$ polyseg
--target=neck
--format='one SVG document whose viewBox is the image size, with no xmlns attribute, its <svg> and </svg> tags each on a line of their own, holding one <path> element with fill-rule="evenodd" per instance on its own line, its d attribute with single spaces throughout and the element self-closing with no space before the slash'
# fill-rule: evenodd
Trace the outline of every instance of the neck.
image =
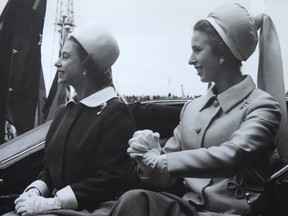
<svg viewBox="0 0 288 216">
<path fill-rule="evenodd" d="M 75 89 L 75 90 L 77 94 L 77 96 L 79 100 L 79 101 L 99 91 L 100 89 L 96 87 L 97 86 L 90 84 L 92 85 L 87 84 L 86 85 L 82 85 L 82 86 L 77 88 L 76 86 Z"/>
<path fill-rule="evenodd" d="M 225 73 L 224 71 L 220 77 L 219 75 L 219 80 L 215 81 L 215 82 L 217 89 L 217 93 L 219 94 L 225 91 L 229 88 L 241 82 L 244 78 L 240 71 L 229 71 Z"/>
</svg>

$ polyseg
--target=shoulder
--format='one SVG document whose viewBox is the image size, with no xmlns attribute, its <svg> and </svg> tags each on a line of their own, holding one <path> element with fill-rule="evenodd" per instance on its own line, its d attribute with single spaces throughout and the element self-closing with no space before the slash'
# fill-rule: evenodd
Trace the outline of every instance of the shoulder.
<svg viewBox="0 0 288 216">
<path fill-rule="evenodd" d="M 278 101 L 276 99 L 266 92 L 260 89 L 256 88 L 250 93 L 250 94 L 247 98 L 248 102 L 252 104 L 250 105 L 258 106 L 275 107 L 275 108 L 280 110 L 280 106 Z"/>
<path fill-rule="evenodd" d="M 116 110 L 114 109 L 121 110 L 125 110 L 130 111 L 130 110 L 129 106 L 118 98 L 113 98 L 107 102 L 107 107 L 112 110 Z"/>
<path fill-rule="evenodd" d="M 191 109 L 197 111 L 195 110 L 199 110 L 201 105 L 203 105 L 205 98 L 204 96 L 201 96 L 190 100 L 185 103 L 183 107 L 181 113 L 181 117 L 185 111 L 189 109 L 190 112 Z"/>
<path fill-rule="evenodd" d="M 102 119 L 105 123 L 105 125 L 110 127 L 112 124 L 114 129 L 121 127 L 121 128 L 129 133 L 130 129 L 134 131 L 134 124 L 135 126 L 134 118 L 132 112 L 127 104 L 123 102 L 118 98 L 113 98 L 107 102 L 107 106 L 106 107 L 103 111 L 101 115 L 102 115 Z"/>
<path fill-rule="evenodd" d="M 118 98 L 114 98 L 108 101 L 107 102 L 106 106 L 104 109 L 105 111 L 103 112 L 104 116 L 107 116 L 104 118 L 110 118 L 108 119 L 115 118 L 126 118 L 133 119 L 132 111 L 131 110 L 129 106 Z"/>
<path fill-rule="evenodd" d="M 251 93 L 243 102 L 242 109 L 243 107 L 245 111 L 246 109 L 246 118 L 261 118 L 262 120 L 266 119 L 268 121 L 275 122 L 279 122 L 280 124 L 282 114 L 281 110 L 280 105 L 276 99 L 264 91 L 260 89 L 256 88 L 256 89 L 251 92 Z"/>
<path fill-rule="evenodd" d="M 60 118 L 61 119 L 63 115 L 64 115 L 66 111 L 66 107 L 65 104 L 63 104 L 59 106 L 56 110 L 52 120 L 52 123 L 56 121 Z"/>
</svg>

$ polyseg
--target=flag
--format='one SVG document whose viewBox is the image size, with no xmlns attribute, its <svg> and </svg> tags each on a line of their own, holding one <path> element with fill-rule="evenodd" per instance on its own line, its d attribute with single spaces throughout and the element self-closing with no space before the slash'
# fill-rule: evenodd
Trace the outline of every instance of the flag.
<svg viewBox="0 0 288 216">
<path fill-rule="evenodd" d="M 45 84 L 42 67 L 41 66 L 40 76 L 38 93 L 38 97 L 36 113 L 35 118 L 35 127 L 40 125 L 44 123 L 45 123 L 45 116 L 44 111 L 43 111 L 46 100 L 46 91 Z"/>
<path fill-rule="evenodd" d="M 62 84 L 58 83 L 58 75 L 56 74 L 55 76 L 51 87 L 46 101 L 43 108 L 43 112 L 45 117 L 45 120 L 48 121 L 52 120 L 58 107 L 63 104 L 67 102 L 70 98 L 69 97 L 69 93 L 68 95 L 66 90 L 70 87 L 68 87 L 64 84 Z"/>
<path fill-rule="evenodd" d="M 42 71 L 41 68 L 41 48 L 42 36 L 46 6 L 46 0 L 9 0 L 0 17 L 0 73 L 1 77 L 0 84 L 0 144 L 4 141 L 6 120 L 16 127 L 17 133 L 19 135 L 33 128 L 34 128 L 36 108 L 38 101 L 39 85 Z"/>
</svg>

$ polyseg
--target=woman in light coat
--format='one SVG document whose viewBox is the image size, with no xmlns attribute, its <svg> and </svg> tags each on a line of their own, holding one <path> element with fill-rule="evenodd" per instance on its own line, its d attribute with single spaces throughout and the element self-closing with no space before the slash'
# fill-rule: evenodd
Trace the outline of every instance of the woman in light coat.
<svg viewBox="0 0 288 216">
<path fill-rule="evenodd" d="M 259 195 L 259 183 L 269 176 L 269 171 L 271 156 L 275 148 L 275 140 L 281 120 L 281 112 L 279 104 L 276 99 L 261 89 L 257 88 L 251 77 L 243 74 L 240 69 L 243 61 L 247 60 L 254 51 L 257 43 L 257 30 L 263 23 L 264 16 L 258 17 L 258 21 L 248 14 L 247 10 L 238 4 L 229 4 L 215 10 L 205 20 L 201 20 L 195 24 L 192 39 L 192 54 L 189 60 L 189 64 L 194 66 L 202 82 L 212 83 L 206 94 L 185 104 L 181 113 L 179 125 L 175 128 L 173 137 L 168 140 L 165 146 L 161 149 L 158 142 L 159 134 L 149 130 L 137 131 L 129 142 L 130 146 L 127 153 L 138 162 L 138 174 L 141 179 L 158 186 L 165 186 L 173 184 L 176 179 L 182 178 L 187 191 L 182 198 L 168 193 L 160 193 L 144 190 L 131 190 L 122 196 L 112 210 L 111 215 L 121 216 L 138 215 L 162 216 L 177 215 L 215 215 L 228 214 L 245 215 L 250 213 L 250 205 Z"/>
</svg>

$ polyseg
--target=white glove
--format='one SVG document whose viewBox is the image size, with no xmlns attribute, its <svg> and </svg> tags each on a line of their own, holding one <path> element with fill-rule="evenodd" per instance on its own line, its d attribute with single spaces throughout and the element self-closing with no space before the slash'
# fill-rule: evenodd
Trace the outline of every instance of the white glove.
<svg viewBox="0 0 288 216">
<path fill-rule="evenodd" d="M 128 142 L 130 146 L 127 151 L 131 158 L 133 159 L 137 159 L 138 157 L 142 157 L 145 153 L 152 149 L 160 153 L 161 151 L 161 147 L 159 143 L 159 139 L 160 137 L 159 133 L 153 133 L 153 131 L 149 130 L 143 130 L 141 131 L 136 131 L 133 136 Z"/>
<path fill-rule="evenodd" d="M 173 177 L 171 178 L 168 171 L 167 159 L 167 155 L 166 154 L 162 154 L 162 155 L 155 151 L 151 150 L 146 153 L 143 156 L 141 161 L 137 161 L 139 165 L 141 163 L 142 165 L 143 166 L 139 166 L 138 173 L 139 176 L 141 180 L 150 182 L 152 184 L 156 186 L 163 187 L 171 185 L 177 180 Z"/>
<path fill-rule="evenodd" d="M 161 173 L 168 172 L 167 163 L 166 155 L 164 154 L 162 155 L 158 152 L 154 150 L 150 150 L 144 154 L 142 158 L 142 163 L 147 167 L 148 167 L 155 172 Z"/>
<path fill-rule="evenodd" d="M 60 200 L 56 195 L 54 198 L 45 198 L 41 196 L 25 196 L 21 197 L 21 195 L 19 198 L 15 200 L 15 211 L 22 216 L 24 216 L 37 215 L 48 211 L 51 210 L 61 209 L 62 207 Z"/>
<path fill-rule="evenodd" d="M 19 198 L 23 196 L 23 197 L 28 196 L 26 197 L 40 196 L 40 193 L 38 189 L 34 188 L 30 188 L 30 189 L 22 193 L 19 197 Z"/>
<path fill-rule="evenodd" d="M 35 188 L 32 188 L 28 190 L 23 192 L 18 198 L 18 199 L 22 199 L 21 200 L 26 198 L 27 197 L 33 197 L 40 196 L 40 194 L 39 190 Z"/>
<path fill-rule="evenodd" d="M 135 153 L 130 153 L 130 156 L 134 154 L 138 156 L 135 157 L 136 162 L 137 161 L 139 169 L 138 172 L 140 174 L 140 178 L 143 180 L 144 180 L 150 177 L 150 176 L 153 171 L 155 172 L 162 173 L 167 176 L 168 176 L 168 172 L 166 155 L 161 155 L 160 151 L 153 149 L 152 149 L 144 153 L 140 156 L 139 154 Z M 128 151 L 129 154 L 129 150 L 133 150 L 133 148 L 129 148 Z"/>
<path fill-rule="evenodd" d="M 139 169 L 139 173 L 142 180 L 148 178 L 153 170 L 154 169 L 149 166 L 148 166 L 144 163 L 143 162 L 143 155 L 149 151 L 153 151 L 157 154 L 160 155 L 161 151 L 161 147 L 159 143 L 159 139 L 160 137 L 159 133 L 153 133 L 153 131 L 149 130 L 145 130 L 139 131 L 141 130 L 134 132 L 133 138 L 129 139 L 129 144 L 130 146 L 127 151 L 131 158 L 137 161 Z"/>
<path fill-rule="evenodd" d="M 167 164 L 166 154 L 160 155 L 158 151 L 152 150 L 150 150 L 144 154 L 142 158 L 139 157 L 136 161 L 137 161 L 139 169 L 138 170 L 138 174 L 140 178 L 140 179 L 145 180 L 150 179 L 151 175 L 151 173 L 155 179 L 155 176 L 158 180 L 163 179 L 168 179 L 169 177 L 168 169 Z"/>
</svg>

